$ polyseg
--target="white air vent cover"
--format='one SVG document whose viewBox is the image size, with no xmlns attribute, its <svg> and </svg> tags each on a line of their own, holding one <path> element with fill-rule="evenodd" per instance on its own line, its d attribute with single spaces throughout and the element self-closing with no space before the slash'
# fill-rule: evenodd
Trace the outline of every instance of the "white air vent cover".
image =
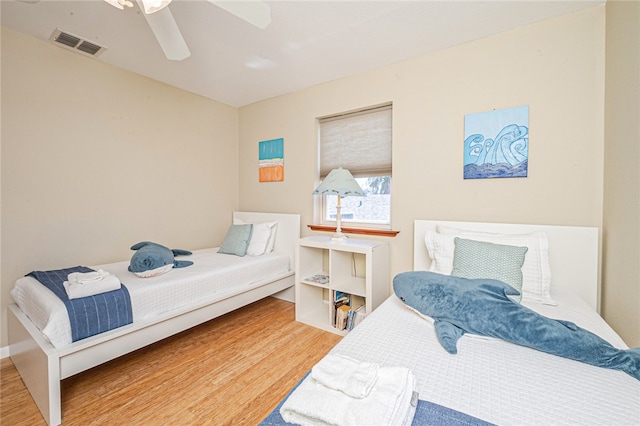
<svg viewBox="0 0 640 426">
<path fill-rule="evenodd" d="M 56 29 L 48 39 L 58 45 L 92 56 L 96 57 L 103 53 L 106 49 L 106 47 L 100 46 L 94 43 L 88 41 L 80 37 L 59 29 Z"/>
</svg>

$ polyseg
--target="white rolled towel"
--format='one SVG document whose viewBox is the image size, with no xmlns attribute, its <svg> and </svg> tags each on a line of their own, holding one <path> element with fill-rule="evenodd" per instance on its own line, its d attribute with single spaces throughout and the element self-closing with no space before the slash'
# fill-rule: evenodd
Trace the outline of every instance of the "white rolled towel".
<svg viewBox="0 0 640 426">
<path fill-rule="evenodd" d="M 368 396 L 364 398 L 356 398 L 350 397 L 340 391 L 326 387 L 309 376 L 300 383 L 283 404 L 280 410 L 281 417 L 287 422 L 304 426 L 309 425 L 376 426 L 388 425 L 397 426 L 411 425 L 414 417 L 417 405 L 416 379 L 409 369 L 402 367 L 380 367 L 376 383 Z"/>
<path fill-rule="evenodd" d="M 355 359 L 344 355 L 336 354 L 330 354 L 326 356 L 312 368 L 311 376 L 317 381 L 325 386 L 342 392 L 354 398 L 363 398 L 368 396 L 376 382 L 378 374 L 378 365 L 374 363 L 361 361 Z"/>
<path fill-rule="evenodd" d="M 119 279 L 114 275 L 101 269 L 100 270 L 85 273 L 75 272 L 68 275 L 67 280 L 63 284 L 66 292 L 69 299 L 73 299 L 91 296 L 120 289 L 121 283 Z"/>
</svg>

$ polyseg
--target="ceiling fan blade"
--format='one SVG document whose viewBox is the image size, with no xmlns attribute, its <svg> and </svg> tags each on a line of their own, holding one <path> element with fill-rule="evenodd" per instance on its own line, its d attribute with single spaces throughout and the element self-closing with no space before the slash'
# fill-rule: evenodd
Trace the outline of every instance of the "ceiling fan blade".
<svg viewBox="0 0 640 426">
<path fill-rule="evenodd" d="M 169 60 L 181 61 L 189 57 L 191 53 L 168 7 L 166 7 L 152 14 L 142 13 L 149 25 L 164 53 Z M 145 10 L 140 0 L 137 0 L 140 9 Z"/>
<path fill-rule="evenodd" d="M 208 1 L 230 13 L 261 29 L 267 28 L 271 22 L 271 11 L 269 6 L 265 2 L 257 0 L 243 1 L 208 0 Z"/>
</svg>

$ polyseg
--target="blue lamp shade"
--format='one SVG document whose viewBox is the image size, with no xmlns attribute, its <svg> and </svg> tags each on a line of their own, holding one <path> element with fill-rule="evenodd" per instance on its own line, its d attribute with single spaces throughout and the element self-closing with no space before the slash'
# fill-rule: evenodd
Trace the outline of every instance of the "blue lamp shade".
<svg viewBox="0 0 640 426">
<path fill-rule="evenodd" d="M 341 197 L 348 196 L 365 196 L 364 192 L 350 172 L 349 170 L 341 168 L 331 170 L 331 171 L 317 188 L 314 190 L 313 195 L 337 195 Z"/>
</svg>

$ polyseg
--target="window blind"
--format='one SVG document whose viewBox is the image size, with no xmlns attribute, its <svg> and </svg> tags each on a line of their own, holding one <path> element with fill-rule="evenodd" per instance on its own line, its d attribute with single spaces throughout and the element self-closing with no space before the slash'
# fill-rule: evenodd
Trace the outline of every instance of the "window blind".
<svg viewBox="0 0 640 426">
<path fill-rule="evenodd" d="M 356 112 L 319 119 L 320 145 L 320 178 L 324 179 L 332 169 L 341 167 L 349 170 L 354 177 L 365 176 L 391 176 L 392 168 L 392 109 L 391 104 Z"/>
</svg>

